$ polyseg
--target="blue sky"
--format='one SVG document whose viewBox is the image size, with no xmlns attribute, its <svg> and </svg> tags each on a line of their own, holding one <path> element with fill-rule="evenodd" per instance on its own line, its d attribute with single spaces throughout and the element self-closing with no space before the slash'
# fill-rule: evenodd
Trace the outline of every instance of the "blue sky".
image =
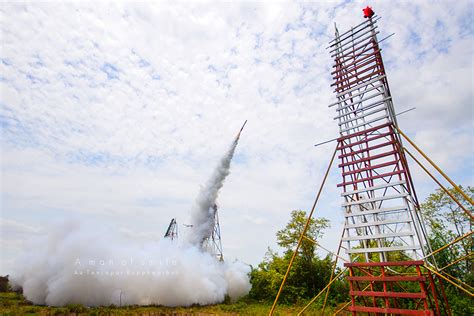
<svg viewBox="0 0 474 316">
<path fill-rule="evenodd" d="M 185 224 L 196 194 L 244 121 L 248 119 L 230 175 L 219 197 L 221 226 L 225 256 L 254 264 L 260 261 L 268 246 L 275 248 L 275 232 L 284 226 L 292 209 L 309 209 L 333 149 L 331 144 L 315 148 L 313 144 L 338 136 L 334 109 L 326 106 L 336 100 L 330 88 L 331 59 L 325 48 L 334 34 L 334 21 L 342 31 L 363 21 L 362 10 L 367 2 L 326 1 L 322 2 L 190 2 L 79 4 L 1 2 L 0 98 L 1 158 L 1 273 L 8 273 L 27 239 L 48 232 L 48 226 L 63 219 L 91 219 L 142 240 L 161 239 L 171 217 Z M 473 22 L 473 7 L 469 1 L 370 1 L 373 8 L 382 18 L 379 22 L 381 37 L 396 33 L 381 46 L 397 113 L 412 107 L 417 109 L 399 117 L 399 124 L 457 183 L 473 185 Z M 340 235 L 342 219 L 341 200 L 336 184 L 340 181 L 339 172 L 334 166 L 316 215 L 330 218 L 333 224 L 321 244 L 334 250 Z M 423 200 L 435 187 L 413 164 L 412 169 L 419 195 Z"/>
</svg>

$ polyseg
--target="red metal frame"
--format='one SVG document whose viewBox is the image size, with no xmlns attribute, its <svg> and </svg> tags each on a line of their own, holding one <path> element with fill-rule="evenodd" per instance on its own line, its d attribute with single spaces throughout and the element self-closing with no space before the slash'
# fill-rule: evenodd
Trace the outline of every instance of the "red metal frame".
<svg viewBox="0 0 474 316">
<path fill-rule="evenodd" d="M 357 312 L 376 313 L 383 313 L 399 315 L 436 315 L 440 315 L 441 313 L 434 288 L 434 283 L 429 271 L 423 274 L 421 268 L 425 261 L 419 260 L 417 261 L 377 262 L 346 263 L 343 265 L 349 269 L 349 275 L 348 279 L 350 288 L 349 294 L 351 298 L 352 305 L 349 309 L 353 315 L 357 315 Z M 415 300 L 418 303 L 415 309 L 400 308 L 407 299 Z M 418 290 L 414 292 L 409 292 L 405 291 L 407 283 L 414 284 L 418 284 Z M 367 301 L 363 301 L 363 307 L 359 303 L 358 298 L 366 298 L 372 298 L 372 306 L 368 306 Z M 435 312 L 429 308 L 429 296 L 432 296 L 435 302 Z M 365 287 L 370 284 L 370 291 L 362 291 L 359 289 Z M 410 268 L 415 275 L 404 275 Z M 430 293 L 426 288 L 427 282 L 432 290 Z M 394 269 L 401 270 L 400 274 L 394 274 Z M 366 275 L 368 270 L 370 275 Z"/>
</svg>

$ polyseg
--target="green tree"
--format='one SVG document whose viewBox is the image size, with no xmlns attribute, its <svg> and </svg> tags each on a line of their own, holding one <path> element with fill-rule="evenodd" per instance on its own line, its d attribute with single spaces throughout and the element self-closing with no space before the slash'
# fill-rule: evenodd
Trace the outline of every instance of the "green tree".
<svg viewBox="0 0 474 316">
<path fill-rule="evenodd" d="M 286 250 L 286 251 L 293 252 L 303 231 L 307 218 L 306 212 L 302 210 L 293 210 L 291 214 L 291 218 L 290 220 L 284 229 L 280 230 L 276 233 L 278 245 Z M 299 251 L 303 259 L 308 262 L 311 261 L 314 256 L 315 250 L 315 245 L 313 241 L 320 239 L 323 235 L 323 230 L 329 227 L 329 220 L 325 218 L 319 218 L 317 219 L 311 218 L 305 236 L 311 240 L 303 238 Z"/>
<path fill-rule="evenodd" d="M 421 211 L 428 231 L 428 239 L 433 250 L 436 250 L 446 245 L 456 239 L 472 231 L 473 222 L 470 218 L 452 198 L 443 189 L 438 189 L 427 198 L 420 206 Z M 474 273 L 472 263 L 472 256 L 468 256 L 473 250 L 473 241 L 472 237 L 467 237 L 437 253 L 434 257 L 440 269 L 449 266 L 441 270 L 461 280 L 465 283 L 472 287 L 474 284 Z M 473 299 L 466 294 L 450 284 L 445 282 L 446 293 L 454 315 L 474 315 L 474 310 Z M 474 210 L 474 206 L 464 199 L 460 193 L 451 187 L 449 191 L 463 206 L 467 210 L 472 214 Z M 468 186 L 465 189 L 460 186 L 464 193 L 472 199 L 474 198 L 474 189 Z M 467 257 L 455 264 L 449 265 L 465 255 Z"/>
<path fill-rule="evenodd" d="M 438 189 L 427 198 L 421 205 L 421 211 L 428 229 L 428 238 L 433 249 L 435 250 L 449 243 L 455 239 L 464 235 L 472 230 L 473 222 L 469 217 L 449 195 L 443 189 Z M 435 258 L 441 267 L 452 262 L 458 258 L 471 253 L 473 249 L 473 242 L 472 238 L 466 238 L 436 255 Z M 459 265 L 450 269 L 450 273 L 460 276 L 472 270 L 472 264 L 469 256 Z M 467 210 L 472 214 L 474 212 L 474 208 L 469 202 L 464 199 L 460 193 L 451 187 L 449 191 L 463 206 Z M 474 198 L 474 189 L 468 186 L 465 190 L 461 185 L 461 190 L 472 199 Z"/>
<path fill-rule="evenodd" d="M 280 303 L 296 303 L 309 300 L 321 290 L 328 283 L 334 263 L 330 256 L 320 259 L 315 252 L 316 247 L 314 242 L 322 237 L 325 228 L 329 227 L 329 221 L 324 218 L 310 220 L 305 236 L 310 239 L 303 239 L 300 247 L 280 297 Z M 283 256 L 269 249 L 262 262 L 251 273 L 252 288 L 249 295 L 251 299 L 268 302 L 272 302 L 277 293 L 306 222 L 307 216 L 306 212 L 301 210 L 293 210 L 290 220 L 284 228 L 276 233 L 278 245 L 284 249 Z M 347 298 L 347 285 L 342 281 L 334 285 L 339 291 L 333 291 L 329 298 L 330 303 L 335 303 Z"/>
</svg>

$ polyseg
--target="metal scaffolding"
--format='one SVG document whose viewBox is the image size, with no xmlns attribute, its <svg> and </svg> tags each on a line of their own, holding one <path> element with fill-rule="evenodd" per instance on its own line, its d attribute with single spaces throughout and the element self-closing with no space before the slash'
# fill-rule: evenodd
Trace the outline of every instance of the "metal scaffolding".
<svg viewBox="0 0 474 316">
<path fill-rule="evenodd" d="M 351 262 L 343 264 L 350 269 L 348 279 L 350 287 L 351 305 L 349 309 L 353 315 L 360 313 L 386 313 L 432 315 L 433 309 L 439 314 L 438 296 L 431 274 L 427 277 L 421 274 L 422 260 L 427 242 L 424 226 L 417 211 L 419 207 L 401 140 L 397 132 L 398 126 L 377 35 L 379 34 L 377 23 L 379 19 L 368 6 L 364 11 L 366 21 L 341 34 L 336 27 L 334 40 L 330 42 L 330 53 L 334 60 L 332 75 L 337 101 L 329 106 L 336 107 L 337 114 L 334 118 L 338 123 L 340 134 L 338 145 L 342 182 L 336 186 L 342 188 L 343 205 L 345 221 L 342 241 L 346 243 L 345 249 Z M 407 292 L 398 286 L 401 282 L 406 283 L 419 283 L 418 292 Z M 418 275 L 398 275 L 401 269 L 414 267 Z M 355 254 L 361 254 L 364 258 L 363 262 L 352 262 Z M 429 282 L 432 293 L 427 292 L 425 282 Z M 407 300 L 413 300 L 414 304 L 402 304 Z M 429 304 L 429 293 L 434 304 Z"/>
<path fill-rule="evenodd" d="M 212 207 L 213 217 L 214 218 L 213 223 L 212 232 L 210 236 L 204 239 L 202 243 L 202 249 L 216 256 L 219 261 L 224 261 L 222 246 L 220 227 L 218 213 L 218 209 L 216 204 Z"/>
<path fill-rule="evenodd" d="M 177 239 L 178 237 L 178 227 L 177 223 L 176 218 L 172 218 L 170 223 L 168 227 L 164 236 L 164 238 L 169 238 L 172 240 Z"/>
<path fill-rule="evenodd" d="M 416 196 L 412 194 L 411 179 L 402 148 L 401 141 L 396 132 L 397 123 L 377 37 L 378 32 L 376 23 L 379 18 L 369 17 L 366 21 L 340 35 L 336 27 L 336 35 L 330 46 L 330 52 L 335 61 L 332 72 L 337 102 L 329 106 L 336 106 L 337 116 L 333 118 L 338 121 L 340 136 L 338 140 L 339 157 L 343 181 L 337 186 L 343 189 L 345 225 L 343 240 L 346 244 L 346 252 L 350 255 L 363 253 L 365 260 L 390 261 L 390 256 L 394 251 L 397 255 L 402 251 L 412 259 L 422 258 L 423 233 L 420 221 L 415 211 Z"/>
</svg>

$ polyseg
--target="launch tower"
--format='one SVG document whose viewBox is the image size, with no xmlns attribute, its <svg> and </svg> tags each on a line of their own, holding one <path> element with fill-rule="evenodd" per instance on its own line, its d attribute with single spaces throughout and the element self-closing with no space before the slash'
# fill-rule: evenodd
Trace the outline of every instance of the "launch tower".
<svg viewBox="0 0 474 316">
<path fill-rule="evenodd" d="M 165 238 L 169 238 L 172 240 L 177 239 L 178 237 L 178 227 L 177 223 L 176 218 L 172 218 L 170 223 L 168 227 L 164 236 Z"/>
<path fill-rule="evenodd" d="M 223 256 L 221 236 L 217 205 L 215 203 L 211 210 L 213 213 L 214 222 L 213 220 L 212 234 L 209 237 L 205 238 L 202 245 L 203 249 L 216 256 L 216 258 L 220 261 L 224 260 Z"/>
<path fill-rule="evenodd" d="M 364 11 L 365 21 L 345 32 L 340 33 L 336 27 L 335 38 L 330 43 L 330 53 L 334 61 L 331 74 L 337 101 L 329 106 L 335 107 L 336 113 L 335 119 L 339 127 L 338 150 L 339 167 L 342 175 L 342 182 L 336 186 L 341 188 L 345 221 L 342 241 L 349 260 L 345 265 L 349 270 L 349 281 L 351 301 L 350 311 L 355 315 L 359 313 L 381 313 L 431 315 L 434 310 L 437 314 L 441 313 L 437 290 L 430 273 L 423 275 L 420 268 L 424 264 L 425 252 L 429 248 L 423 223 L 420 218 L 419 206 L 398 129 L 397 121 L 379 44 L 378 18 L 368 6 Z M 413 290 L 409 292 L 404 290 L 410 282 Z M 405 276 L 411 271 L 415 275 Z"/>
</svg>

